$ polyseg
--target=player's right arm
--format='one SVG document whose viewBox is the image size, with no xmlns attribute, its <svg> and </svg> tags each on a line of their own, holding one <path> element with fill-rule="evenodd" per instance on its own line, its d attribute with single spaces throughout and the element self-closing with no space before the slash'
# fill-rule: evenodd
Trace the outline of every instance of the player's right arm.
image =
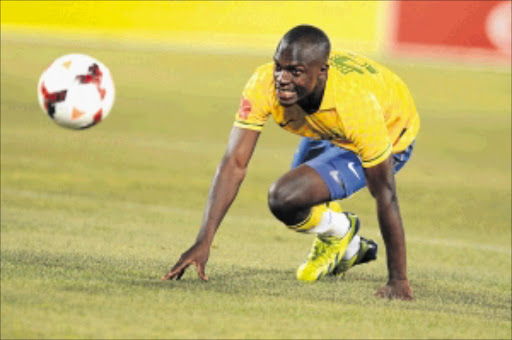
<svg viewBox="0 0 512 340">
<path fill-rule="evenodd" d="M 209 257 L 210 248 L 217 230 L 222 220 L 236 196 L 239 188 L 245 176 L 248 165 L 261 131 L 241 128 L 234 126 L 231 132 L 226 152 L 219 165 L 213 180 L 210 190 L 201 226 L 195 242 L 188 250 L 183 253 L 178 261 L 162 279 L 165 280 L 180 279 L 188 267 L 192 264 L 197 265 L 198 274 L 201 279 L 207 281 L 208 279 L 205 273 L 205 267 Z"/>
<path fill-rule="evenodd" d="M 269 100 L 273 93 L 273 67 L 271 63 L 259 67 L 249 80 L 243 91 L 239 109 L 236 115 L 233 127 L 230 136 L 226 152 L 219 165 L 211 186 L 200 229 L 195 242 L 188 250 L 183 253 L 178 261 L 162 279 L 167 280 L 180 279 L 189 265 L 196 264 L 198 271 L 198 275 L 206 282 L 205 267 L 208 260 L 211 245 L 215 234 L 222 220 L 236 196 L 239 188 L 245 176 L 248 165 L 261 131 L 271 112 Z"/>
</svg>

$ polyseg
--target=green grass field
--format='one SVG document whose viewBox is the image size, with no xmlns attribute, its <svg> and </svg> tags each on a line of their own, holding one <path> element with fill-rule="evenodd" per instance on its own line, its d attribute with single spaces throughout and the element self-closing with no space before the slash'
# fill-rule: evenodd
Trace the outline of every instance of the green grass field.
<svg viewBox="0 0 512 340">
<path fill-rule="evenodd" d="M 163 282 L 158 280 L 195 239 L 211 180 L 224 150 L 243 86 L 256 67 L 272 57 L 225 52 L 144 49 L 102 44 L 86 47 L 86 42 L 33 42 L 3 33 L 1 53 L 1 338 L 491 338 L 511 339 L 511 73 L 416 65 L 387 60 L 382 62 L 401 75 L 413 92 L 423 122 L 412 160 L 398 176 L 398 190 L 407 238 L 409 276 L 417 299 L 413 303 L 375 299 L 372 295 L 387 279 L 383 246 L 377 262 L 352 269 L 343 279 L 329 278 L 311 285 L 295 281 L 295 270 L 309 250 L 312 237 L 291 232 L 275 220 L 267 208 L 267 188 L 287 170 L 298 139 L 269 122 L 260 140 L 241 191 L 217 234 L 206 271 L 211 281 L 203 283 L 191 267 L 181 281 Z M 109 117 L 95 128 L 76 132 L 56 126 L 37 106 L 36 84 L 43 69 L 58 56 L 73 52 L 89 53 L 108 65 L 115 78 L 117 93 L 115 106 Z M 344 203 L 344 208 L 359 214 L 363 223 L 361 233 L 382 243 L 371 197 L 366 189 Z"/>
</svg>

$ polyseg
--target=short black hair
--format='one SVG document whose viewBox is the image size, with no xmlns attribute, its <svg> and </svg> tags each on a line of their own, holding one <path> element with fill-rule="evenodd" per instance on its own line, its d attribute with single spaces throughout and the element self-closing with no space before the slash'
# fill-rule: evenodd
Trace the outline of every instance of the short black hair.
<svg viewBox="0 0 512 340">
<path fill-rule="evenodd" d="M 324 61 L 327 61 L 331 48 L 330 40 L 324 31 L 314 26 L 310 25 L 298 25 L 287 32 L 282 38 L 277 48 L 285 48 L 291 46 L 297 46 L 304 50 L 310 50 L 309 53 L 317 59 Z"/>
</svg>

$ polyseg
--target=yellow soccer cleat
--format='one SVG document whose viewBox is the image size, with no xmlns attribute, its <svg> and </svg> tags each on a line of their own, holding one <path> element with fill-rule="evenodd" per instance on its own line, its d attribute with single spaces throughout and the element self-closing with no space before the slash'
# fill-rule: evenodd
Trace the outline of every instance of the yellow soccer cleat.
<svg viewBox="0 0 512 340">
<path fill-rule="evenodd" d="M 359 229 L 359 219 L 355 214 L 346 212 L 344 213 L 350 221 L 350 227 L 345 236 L 341 238 L 333 236 L 322 237 L 316 236 L 311 250 L 307 257 L 306 261 L 297 269 L 297 279 L 301 281 L 313 282 L 318 280 L 325 275 L 330 274 L 340 262 L 351 240 L 357 233 Z"/>
<path fill-rule="evenodd" d="M 375 241 L 361 237 L 360 247 L 359 251 L 355 254 L 350 259 L 346 260 L 342 259 L 337 265 L 332 272 L 332 275 L 339 276 L 344 275 L 348 270 L 354 266 L 376 260 L 377 257 L 378 247 L 377 243 Z"/>
</svg>

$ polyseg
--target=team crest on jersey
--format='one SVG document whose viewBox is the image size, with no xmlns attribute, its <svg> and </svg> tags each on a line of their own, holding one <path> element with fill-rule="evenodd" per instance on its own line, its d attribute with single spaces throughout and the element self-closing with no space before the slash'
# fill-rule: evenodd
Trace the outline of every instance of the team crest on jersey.
<svg viewBox="0 0 512 340">
<path fill-rule="evenodd" d="M 243 97 L 242 97 L 239 108 L 238 113 L 239 118 L 243 119 L 247 119 L 252 108 L 252 106 L 251 102 L 247 99 Z"/>
</svg>

